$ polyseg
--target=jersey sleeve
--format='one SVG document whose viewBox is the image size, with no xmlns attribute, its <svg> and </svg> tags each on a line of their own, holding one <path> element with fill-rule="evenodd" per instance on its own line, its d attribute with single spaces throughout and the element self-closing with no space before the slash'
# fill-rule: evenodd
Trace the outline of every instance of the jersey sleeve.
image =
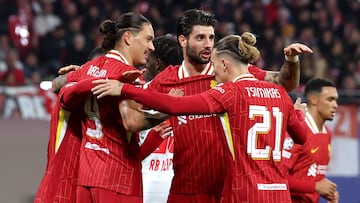
<svg viewBox="0 0 360 203">
<path fill-rule="evenodd" d="M 300 118 L 299 118 L 298 114 L 302 113 L 301 112 L 300 110 L 295 110 L 292 105 L 289 113 L 289 117 L 287 129 L 288 132 L 291 136 L 295 143 L 300 144 L 302 144 L 301 145 L 305 143 L 309 130 L 306 126 L 305 120 Z"/>
<path fill-rule="evenodd" d="M 254 65 L 250 64 L 248 68 L 249 72 L 255 76 L 258 80 L 265 80 L 266 73 L 267 72 Z"/>
<path fill-rule="evenodd" d="M 132 86 L 133 85 L 124 84 L 121 94 L 127 98 L 135 100 L 140 103 L 147 107 L 166 113 L 178 115 L 182 114 L 193 113 L 203 114 L 212 113 L 216 112 L 211 112 L 206 101 L 204 100 L 202 96 L 198 95 L 179 97 L 172 96 L 165 94 L 153 92 Z"/>
<path fill-rule="evenodd" d="M 282 156 L 282 160 L 281 164 L 288 181 L 290 190 L 294 192 L 309 193 L 311 193 L 315 191 L 315 186 L 316 182 L 311 180 L 304 180 L 300 178 L 294 176 L 290 173 L 302 152 L 302 146 L 295 144 L 294 143 L 292 139 L 288 133 L 286 133 L 283 146 Z"/>
<path fill-rule="evenodd" d="M 298 158 L 299 154 L 299 149 L 300 151 L 299 145 L 295 144 L 293 140 L 287 132 L 285 132 L 285 137 L 283 145 L 282 156 L 282 165 L 284 169 L 285 173 L 289 173 L 287 172 L 292 169 Z"/>
<path fill-rule="evenodd" d="M 222 113 L 226 111 L 226 110 L 229 106 L 233 106 L 233 98 L 235 94 L 233 93 L 236 91 L 231 91 L 231 87 L 228 87 L 228 85 L 224 85 L 220 84 L 213 88 L 201 94 L 200 94 L 206 102 L 209 107 L 211 113 Z"/>
<path fill-rule="evenodd" d="M 294 192 L 307 193 L 311 193 L 315 192 L 316 182 L 312 180 L 305 180 L 298 178 L 295 177 L 290 175 L 287 175 L 287 179 L 289 184 L 289 189 Z"/>
<path fill-rule="evenodd" d="M 94 80 L 99 79 L 101 78 L 93 78 L 89 79 L 83 80 L 81 82 L 75 83 L 70 83 L 65 85 L 61 91 L 59 95 L 60 97 L 61 106 L 66 109 L 74 109 L 88 96 L 92 95 L 91 89 L 95 86 L 92 82 Z"/>
<path fill-rule="evenodd" d="M 145 140 L 140 146 L 140 158 L 138 159 L 142 160 L 144 159 L 150 154 L 161 144 L 164 139 L 160 136 L 160 134 L 153 129 L 152 129 L 146 133 L 148 133 L 148 134 Z"/>
<path fill-rule="evenodd" d="M 69 72 L 66 76 L 66 81 L 67 83 L 72 82 L 76 82 L 80 80 L 81 78 L 80 69 L 78 70 Z"/>
<path fill-rule="evenodd" d="M 301 178 L 294 176 L 290 173 L 293 168 L 294 164 L 298 161 L 299 156 L 301 153 L 302 146 L 296 145 L 290 150 L 291 156 L 288 158 L 284 158 L 284 155 L 282 161 L 282 165 L 288 181 L 289 185 L 289 189 L 294 192 L 306 193 L 310 193 L 315 192 L 315 190 L 316 182 L 312 180 L 305 180 Z"/>
</svg>

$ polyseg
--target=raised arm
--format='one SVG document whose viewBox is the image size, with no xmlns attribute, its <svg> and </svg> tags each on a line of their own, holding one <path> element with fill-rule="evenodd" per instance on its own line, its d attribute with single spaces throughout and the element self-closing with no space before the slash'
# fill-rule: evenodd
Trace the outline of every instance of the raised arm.
<svg viewBox="0 0 360 203">
<path fill-rule="evenodd" d="M 299 43 L 293 43 L 284 49 L 285 61 L 280 70 L 281 71 L 267 71 L 265 76 L 265 80 L 271 82 L 278 84 L 280 84 L 288 91 L 290 91 L 294 89 L 298 86 L 300 78 L 300 71 L 299 54 L 306 53 L 313 53 L 313 51 L 307 46 L 303 44 Z"/>
<path fill-rule="evenodd" d="M 156 112 L 153 114 L 149 114 L 149 113 L 145 111 L 141 111 L 142 105 L 141 105 L 133 100 L 124 100 L 120 102 L 119 107 L 119 111 L 121 115 L 123 122 L 124 128 L 132 132 L 136 132 L 140 130 L 144 130 L 152 127 L 157 125 L 162 122 L 168 118 L 168 114 L 165 114 L 160 112 Z"/>
</svg>

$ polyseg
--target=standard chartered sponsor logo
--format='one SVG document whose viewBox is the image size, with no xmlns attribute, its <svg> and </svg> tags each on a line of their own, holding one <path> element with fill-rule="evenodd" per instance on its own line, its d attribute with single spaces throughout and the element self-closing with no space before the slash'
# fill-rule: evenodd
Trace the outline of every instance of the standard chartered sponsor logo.
<svg viewBox="0 0 360 203">
<path fill-rule="evenodd" d="M 316 177 L 317 165 L 318 164 L 314 163 L 309 167 L 308 171 L 307 176 L 311 176 Z"/>
<path fill-rule="evenodd" d="M 178 122 L 179 125 L 186 124 L 187 124 L 186 116 L 177 116 Z"/>
<path fill-rule="evenodd" d="M 328 167 L 327 165 L 318 165 L 315 163 L 314 163 L 309 167 L 308 171 L 307 176 L 311 176 L 316 177 L 317 174 L 321 175 L 325 175 Z"/>
<path fill-rule="evenodd" d="M 200 119 L 207 118 L 215 116 L 218 116 L 215 114 L 207 114 L 205 115 L 195 115 L 181 116 L 177 116 L 178 122 L 179 125 L 186 124 L 187 124 L 187 121 L 190 120 L 188 121 Z"/>
</svg>

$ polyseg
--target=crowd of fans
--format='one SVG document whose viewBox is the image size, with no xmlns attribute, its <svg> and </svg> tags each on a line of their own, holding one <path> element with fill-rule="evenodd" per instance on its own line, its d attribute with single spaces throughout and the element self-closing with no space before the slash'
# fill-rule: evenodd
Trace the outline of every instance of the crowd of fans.
<svg viewBox="0 0 360 203">
<path fill-rule="evenodd" d="M 339 88 L 348 91 L 360 89 L 360 0 L 237 0 L 152 0 L 146 1 L 128 0 L 0 0 L 0 80 L 2 84 L 10 86 L 38 84 L 40 81 L 55 78 L 59 67 L 70 64 L 81 64 L 85 62 L 90 51 L 101 43 L 102 38 L 98 30 L 99 23 L 105 19 L 115 19 L 121 14 L 128 11 L 140 12 L 152 21 L 156 36 L 169 33 L 175 34 L 175 20 L 184 10 L 192 8 L 202 8 L 214 13 L 219 22 L 216 31 L 218 39 L 226 35 L 235 33 L 240 34 L 246 31 L 250 31 L 256 34 L 258 39 L 257 45 L 261 51 L 262 58 L 257 62 L 258 66 L 273 70 L 278 70 L 284 60 L 283 48 L 292 42 L 301 42 L 314 49 L 314 54 L 301 56 L 301 84 L 305 84 L 309 79 L 315 76 L 333 80 Z"/>
</svg>

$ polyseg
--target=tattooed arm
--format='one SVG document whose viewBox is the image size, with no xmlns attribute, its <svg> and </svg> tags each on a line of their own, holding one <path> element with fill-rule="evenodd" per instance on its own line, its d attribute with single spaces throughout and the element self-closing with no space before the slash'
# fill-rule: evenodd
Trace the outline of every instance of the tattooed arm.
<svg viewBox="0 0 360 203">
<path fill-rule="evenodd" d="M 265 76 L 265 80 L 268 81 L 278 84 L 281 84 L 288 91 L 290 91 L 294 89 L 298 86 L 300 77 L 300 69 L 299 56 L 297 55 L 304 53 L 312 53 L 312 50 L 310 48 L 303 44 L 298 43 L 294 43 L 285 48 L 284 47 L 285 61 L 283 65 L 280 70 L 281 71 L 267 71 Z"/>
</svg>

